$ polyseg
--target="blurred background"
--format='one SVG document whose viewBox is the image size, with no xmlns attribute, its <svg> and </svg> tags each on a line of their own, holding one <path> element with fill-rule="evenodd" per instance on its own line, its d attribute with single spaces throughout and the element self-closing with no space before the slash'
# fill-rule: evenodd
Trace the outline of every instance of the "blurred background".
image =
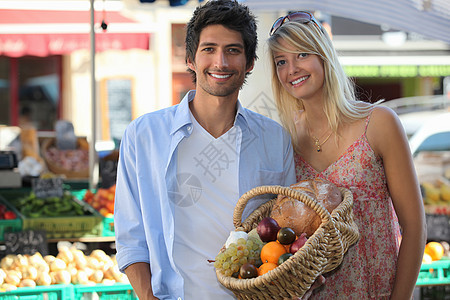
<svg viewBox="0 0 450 300">
<path fill-rule="evenodd" d="M 185 24 L 190 18 L 195 7 L 205 0 L 0 0 L 0 146 L 6 166 L 20 164 L 27 157 L 31 157 L 39 163 L 29 161 L 20 168 L 21 178 L 12 172 L 17 184 L 26 176 L 35 177 L 46 171 L 89 182 L 93 188 L 102 180 L 99 164 L 104 157 L 115 159 L 124 129 L 134 119 L 143 114 L 179 103 L 186 92 L 194 87 L 184 61 Z M 244 106 L 278 121 L 278 117 L 272 96 L 266 40 L 273 20 L 291 11 L 310 10 L 330 33 L 345 70 L 355 83 L 359 99 L 372 102 L 380 100 L 397 112 L 411 141 L 411 149 L 417 162 L 422 167 L 418 171 L 421 181 L 435 181 L 436 177 L 449 178 L 450 123 L 449 111 L 450 95 L 450 2 L 446 0 L 339 0 L 333 1 L 309 0 L 297 1 L 242 0 L 257 16 L 259 40 L 258 60 L 240 95 L 240 99 Z M 64 170 L 63 161 L 69 159 L 59 151 L 64 147 L 78 152 L 69 156 L 75 157 L 70 170 Z M 423 167 L 431 162 L 433 167 Z"/>
<path fill-rule="evenodd" d="M 14 151 L 19 162 L 26 156 L 33 156 L 42 163 L 42 170 L 56 171 L 52 160 L 59 160 L 59 152 L 50 157 L 51 139 L 60 139 L 55 126 L 58 121 L 72 123 L 71 134 L 81 141 L 86 141 L 85 150 L 88 154 L 77 153 L 76 157 L 85 163 L 86 172 L 65 175 L 73 178 L 88 177 L 92 188 L 102 179 L 99 173 L 99 160 L 117 150 L 124 130 L 130 121 L 143 114 L 176 104 L 181 100 L 186 92 L 194 87 L 184 61 L 185 24 L 190 18 L 195 7 L 205 0 L 0 0 L 0 151 Z M 270 71 L 266 43 L 273 20 L 291 11 L 310 10 L 330 33 L 345 70 L 355 83 L 359 99 L 372 102 L 382 100 L 399 114 L 407 134 L 411 138 L 427 122 L 432 123 L 413 143 L 413 152 L 422 162 L 425 158 L 418 152 L 438 150 L 450 150 L 449 117 L 443 117 L 444 126 L 436 122 L 435 116 L 448 111 L 450 100 L 450 2 L 446 0 L 340 0 L 332 1 L 310 0 L 242 0 L 257 16 L 259 40 L 258 60 L 240 95 L 240 99 L 244 106 L 278 121 L 278 117 L 273 100 L 269 75 Z M 31 153 L 23 151 L 30 148 L 17 141 L 17 135 L 25 129 L 30 135 Z M 428 172 L 421 168 L 419 176 L 426 177 Z"/>
<path fill-rule="evenodd" d="M 142 114 L 176 104 L 193 85 L 184 62 L 184 28 L 199 0 L 70 0 L 27 0 L 0 0 L 0 124 L 18 126 L 28 120 L 41 132 L 52 132 L 57 119 L 73 122 L 76 135 L 90 137 L 92 126 L 96 125 L 96 141 L 120 140 L 124 128 L 128 122 Z M 371 101 L 383 99 L 401 114 L 424 109 L 445 108 L 449 102 L 450 80 L 450 3 L 444 0 L 355 1 L 285 1 L 243 0 L 254 12 L 258 19 L 260 41 L 256 66 L 241 94 L 241 100 L 246 106 L 272 118 L 277 119 L 270 88 L 268 61 L 265 42 L 273 20 L 291 10 L 310 10 L 329 29 L 346 71 L 355 81 L 360 99 Z M 92 57 L 95 61 L 95 94 L 92 100 Z M 95 54 L 91 52 L 90 34 L 92 26 L 95 34 Z M 91 3 L 96 13 L 91 21 Z M 92 124 L 91 114 L 95 114 L 97 124 Z M 417 128 L 408 128 L 408 135 Z"/>
<path fill-rule="evenodd" d="M 119 144 L 126 125 L 141 115 L 179 103 L 187 91 L 194 88 L 184 60 L 185 26 L 196 6 L 208 0 L 0 0 L 0 196 L 7 190 L 30 187 L 33 179 L 59 177 L 74 192 L 84 190 L 81 198 L 94 197 L 95 189 L 108 189 L 110 201 L 114 201 L 114 188 Z M 408 137 L 420 183 L 427 216 L 428 240 L 442 243 L 446 258 L 450 256 L 450 108 L 450 0 L 241 0 L 257 16 L 259 43 L 257 54 L 259 58 L 240 95 L 240 100 L 244 106 L 273 119 L 279 121 L 272 95 L 270 80 L 270 66 L 266 43 L 273 20 L 291 11 L 310 10 L 329 32 L 346 72 L 354 80 L 359 99 L 371 102 L 382 100 L 398 114 Z M 446 264 L 433 268 L 444 272 L 440 278 L 425 267 L 423 278 L 417 282 L 423 287 L 417 299 L 450 299 L 450 259 Z M 113 203 L 109 202 L 110 209 L 101 212 L 110 224 L 108 242 L 114 241 L 112 213 Z M 97 210 L 102 208 L 97 200 L 91 204 Z M 440 286 L 439 290 L 425 289 L 429 285 Z M 6 228 L 0 222 L 0 234 Z"/>
</svg>

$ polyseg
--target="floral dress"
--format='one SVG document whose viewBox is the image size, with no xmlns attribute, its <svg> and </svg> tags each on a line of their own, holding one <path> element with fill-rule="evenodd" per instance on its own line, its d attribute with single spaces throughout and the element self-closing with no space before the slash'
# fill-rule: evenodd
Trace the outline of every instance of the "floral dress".
<svg viewBox="0 0 450 300">
<path fill-rule="evenodd" d="M 346 187 L 352 191 L 354 198 L 354 204 L 353 208 L 354 218 L 360 233 L 360 239 L 357 243 L 350 247 L 340 266 L 328 274 L 324 274 L 326 278 L 326 284 L 315 291 L 311 299 L 388 299 L 394 283 L 399 244 L 400 231 L 398 222 L 388 190 L 382 160 L 376 156 L 369 144 L 365 132 L 354 142 L 339 159 L 319 173 L 299 155 L 295 154 L 295 160 L 297 181 L 315 178 L 321 178 L 332 182 L 338 186 Z M 366 121 L 366 131 L 369 120 L 369 116 Z"/>
</svg>

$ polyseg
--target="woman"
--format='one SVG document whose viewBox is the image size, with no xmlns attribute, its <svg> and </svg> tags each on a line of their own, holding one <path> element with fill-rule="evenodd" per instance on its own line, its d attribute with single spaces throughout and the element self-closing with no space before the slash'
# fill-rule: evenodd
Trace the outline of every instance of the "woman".
<svg viewBox="0 0 450 300">
<path fill-rule="evenodd" d="M 405 133 L 395 113 L 388 108 L 356 100 L 353 84 L 345 74 L 328 34 L 309 12 L 296 12 L 276 20 L 271 30 L 268 42 L 272 63 L 272 78 L 274 94 L 282 123 L 290 133 L 294 144 L 297 181 L 313 178 L 322 178 L 352 190 L 354 197 L 354 216 L 360 232 L 360 241 L 350 248 L 341 266 L 326 276 L 324 287 L 314 291 L 313 299 L 411 299 L 422 260 L 426 236 L 423 205 L 419 187 Z M 400 244 L 400 228 L 402 236 Z"/>
</svg>

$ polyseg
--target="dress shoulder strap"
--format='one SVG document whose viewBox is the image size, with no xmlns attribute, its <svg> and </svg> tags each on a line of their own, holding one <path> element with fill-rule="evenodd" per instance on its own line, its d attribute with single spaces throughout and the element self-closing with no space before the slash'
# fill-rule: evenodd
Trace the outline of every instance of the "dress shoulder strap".
<svg viewBox="0 0 450 300">
<path fill-rule="evenodd" d="M 368 126 L 372 112 L 374 111 L 372 110 L 368 115 L 366 118 L 365 124 L 365 128 L 364 133 L 368 132 L 367 131 Z"/>
</svg>

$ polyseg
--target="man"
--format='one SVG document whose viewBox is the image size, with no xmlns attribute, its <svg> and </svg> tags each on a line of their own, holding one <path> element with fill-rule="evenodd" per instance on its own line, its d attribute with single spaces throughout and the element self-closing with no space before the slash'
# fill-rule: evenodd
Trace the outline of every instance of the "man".
<svg viewBox="0 0 450 300">
<path fill-rule="evenodd" d="M 243 108 L 238 100 L 239 91 L 254 65 L 257 44 L 256 23 L 248 8 L 233 0 L 212 0 L 196 9 L 187 27 L 186 48 L 186 63 L 194 78 L 196 90 L 190 91 L 178 105 L 145 115 L 135 120 L 128 126 L 121 143 L 115 205 L 115 219 L 117 258 L 120 269 L 126 273 L 139 299 L 231 299 L 233 294 L 218 283 L 213 265 L 207 259 L 214 259 L 231 231 L 235 229 L 232 222 L 234 208 L 240 196 L 252 188 L 263 185 L 280 185 L 287 186 L 295 182 L 292 147 L 289 137 L 279 124 L 270 119 Z M 247 205 L 244 217 L 252 211 L 267 199 L 256 199 Z"/>
</svg>

